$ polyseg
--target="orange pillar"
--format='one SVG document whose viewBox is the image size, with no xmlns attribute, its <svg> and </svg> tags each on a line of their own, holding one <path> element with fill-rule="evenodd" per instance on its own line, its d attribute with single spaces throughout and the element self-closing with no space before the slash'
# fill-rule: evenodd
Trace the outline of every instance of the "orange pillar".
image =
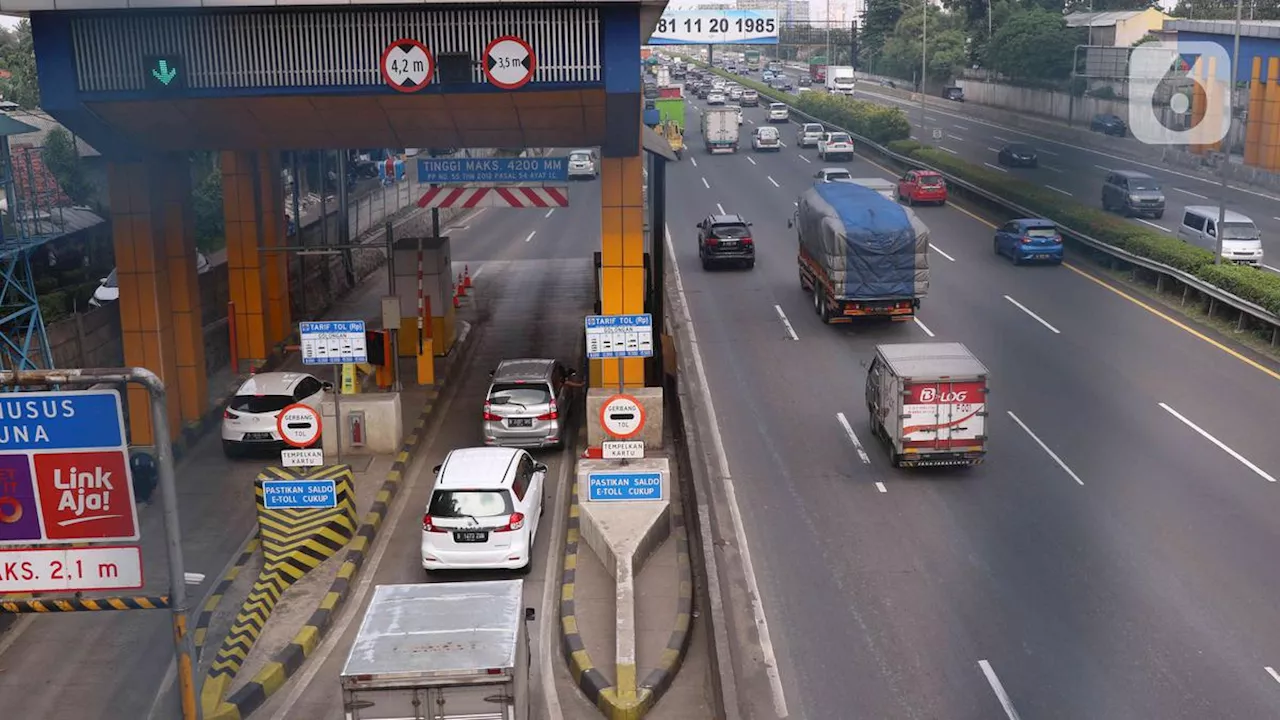
<svg viewBox="0 0 1280 720">
<path fill-rule="evenodd" d="M 1207 97 L 1204 88 L 1206 64 L 1202 57 L 1193 68 L 1193 74 L 1197 82 L 1193 85 L 1191 115 L 1191 128 L 1197 128 L 1203 121 L 1206 109 Z M 1192 153 L 1201 154 L 1207 151 L 1207 146 L 1199 144 L 1192 144 L 1188 148 Z"/>
<path fill-rule="evenodd" d="M 259 367 L 267 359 L 272 344 L 269 340 L 267 274 L 264 270 L 261 236 L 262 226 L 259 213 L 259 167 L 255 152 L 225 151 L 221 153 L 221 165 L 227 248 L 229 295 L 235 307 L 237 335 L 237 351 L 241 366 L 237 372 Z"/>
<path fill-rule="evenodd" d="M 209 406 L 201 296 L 197 269 L 194 218 L 191 187 L 190 164 L 183 156 L 166 157 L 157 167 L 160 178 L 160 201 L 159 214 L 161 235 L 164 240 L 165 265 L 169 286 L 177 377 L 177 388 L 170 384 L 169 391 L 179 394 L 182 423 L 200 423 Z"/>
<path fill-rule="evenodd" d="M 279 154 L 275 152 L 258 152 L 261 241 L 262 248 L 284 248 L 288 243 L 285 224 L 284 206 L 284 194 Z M 290 255 L 285 252 L 259 254 L 266 286 L 267 340 L 270 346 L 284 344 L 291 334 L 292 328 L 288 272 Z"/>
<path fill-rule="evenodd" d="M 634 157 L 602 159 L 600 178 L 602 194 L 601 291 L 602 315 L 645 313 L 643 154 Z M 617 387 L 619 383 L 619 363 L 615 360 L 593 361 L 591 376 L 592 384 L 598 387 Z M 622 361 L 622 379 L 624 387 L 643 387 L 645 382 L 643 358 L 629 358 Z M 661 242 L 662 228 L 654 228 L 655 242 Z"/>
<path fill-rule="evenodd" d="M 1254 57 L 1252 63 L 1249 90 L 1249 101 L 1246 125 L 1246 136 L 1244 154 L 1244 162 L 1251 166 L 1257 166 L 1260 155 L 1260 147 L 1263 125 L 1263 109 L 1264 105 L 1263 86 L 1261 81 L 1262 63 L 1262 57 Z"/>
<path fill-rule="evenodd" d="M 1268 59 L 1267 72 L 1263 95 L 1263 121 L 1260 151 L 1259 166 L 1268 170 L 1280 170 L 1280 58 L 1272 57 Z"/>
<path fill-rule="evenodd" d="M 171 293 L 167 268 L 168 260 L 162 233 L 163 224 L 159 211 L 163 204 L 165 174 L 157 166 L 162 164 L 154 159 L 149 162 L 114 162 L 107 164 L 113 235 L 119 287 L 119 308 L 125 365 L 148 368 L 166 383 L 171 438 L 176 436 L 181 426 L 180 392 L 174 387 L 177 383 L 176 351 L 172 323 Z M 155 442 L 148 395 L 144 388 L 131 384 L 127 388 L 131 444 L 146 446 Z"/>
</svg>

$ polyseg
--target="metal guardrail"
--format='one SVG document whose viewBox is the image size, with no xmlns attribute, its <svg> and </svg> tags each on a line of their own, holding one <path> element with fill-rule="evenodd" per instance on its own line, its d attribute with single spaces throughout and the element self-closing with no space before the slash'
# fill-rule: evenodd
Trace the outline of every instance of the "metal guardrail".
<svg viewBox="0 0 1280 720">
<path fill-rule="evenodd" d="M 1248 300 L 1238 297 L 1187 272 L 1144 257 L 1139 256 L 1061 224 L 1057 223 L 1064 237 L 1128 264 L 1156 273 L 1159 278 L 1168 277 L 1210 298 L 1212 302 L 1224 304 L 1240 313 L 1237 323 L 1239 330 L 1244 328 L 1246 315 L 1271 327 L 1271 346 L 1280 345 L 1280 316 Z M 867 138 L 835 124 L 807 114 L 793 107 L 794 98 L 771 91 L 765 94 L 788 105 L 792 118 L 805 122 L 818 123 L 827 128 L 847 133 L 856 140 L 855 149 L 868 148 L 883 157 L 903 166 L 934 171 L 943 176 L 949 187 L 962 189 L 965 193 L 1023 217 L 1036 217 L 1043 214 L 1034 212 L 981 187 L 916 159 L 899 154 Z M 1158 286 L 1164 284 L 1158 279 Z"/>
</svg>

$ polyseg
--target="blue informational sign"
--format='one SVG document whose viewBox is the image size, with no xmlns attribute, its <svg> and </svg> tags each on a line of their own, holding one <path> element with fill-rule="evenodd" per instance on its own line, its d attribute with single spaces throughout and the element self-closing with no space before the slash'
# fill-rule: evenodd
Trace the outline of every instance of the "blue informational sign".
<svg viewBox="0 0 1280 720">
<path fill-rule="evenodd" d="M 36 450 L 49 450 L 121 448 L 125 445 L 120 396 L 114 390 L 99 391 L 6 393 L 0 397 L 0 451 L 9 452 Z"/>
<path fill-rule="evenodd" d="M 651 357 L 654 353 L 652 316 L 648 314 L 636 314 L 632 315 L 586 315 L 585 324 L 587 354 L 589 359 L 603 359 L 636 357 L 640 358 Z"/>
<path fill-rule="evenodd" d="M 367 363 L 368 358 L 365 321 L 348 321 L 300 322 L 299 327 L 300 343 L 304 365 L 330 365 L 350 363 Z"/>
<path fill-rule="evenodd" d="M 418 158 L 418 182 L 425 184 L 506 183 L 565 183 L 568 179 L 567 157 L 523 157 L 519 158 Z"/>
<path fill-rule="evenodd" d="M 264 506 L 267 509 L 312 509 L 336 507 L 336 483 L 332 478 L 322 480 L 266 481 L 262 482 Z"/>
<path fill-rule="evenodd" d="M 661 474 L 657 472 L 607 472 L 607 473 L 588 473 L 588 498 L 592 501 L 656 501 L 664 499 Z"/>
</svg>

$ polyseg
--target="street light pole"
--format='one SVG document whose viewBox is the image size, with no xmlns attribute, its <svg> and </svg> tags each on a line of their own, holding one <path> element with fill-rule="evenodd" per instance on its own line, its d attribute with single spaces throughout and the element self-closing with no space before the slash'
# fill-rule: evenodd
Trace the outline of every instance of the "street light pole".
<svg viewBox="0 0 1280 720">
<path fill-rule="evenodd" d="M 1224 154 L 1220 170 L 1221 176 L 1221 184 L 1218 220 L 1215 230 L 1215 264 L 1221 264 L 1226 204 L 1229 191 L 1228 176 L 1228 167 L 1230 163 L 1231 145 L 1231 132 L 1236 96 L 1236 72 L 1239 65 L 1239 56 L 1243 0 L 1237 0 L 1234 28 L 1233 53 L 1228 71 L 1229 93 L 1229 103 L 1226 120 L 1227 134 L 1224 143 Z"/>
<path fill-rule="evenodd" d="M 919 93 L 920 92 L 921 126 L 921 136 L 923 139 L 926 128 L 926 95 L 927 73 L 927 9 L 929 0 L 921 0 L 922 16 L 922 55 Z"/>
</svg>

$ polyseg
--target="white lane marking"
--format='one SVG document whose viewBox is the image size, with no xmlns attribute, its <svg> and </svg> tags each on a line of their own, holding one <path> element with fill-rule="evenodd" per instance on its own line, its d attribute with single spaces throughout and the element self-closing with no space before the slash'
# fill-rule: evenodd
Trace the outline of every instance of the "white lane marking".
<svg viewBox="0 0 1280 720">
<path fill-rule="evenodd" d="M 708 379 L 691 316 L 686 314 L 690 344 L 694 349 L 693 360 L 698 381 L 697 387 L 708 416 L 711 437 L 724 491 L 728 502 L 735 535 L 743 566 L 762 654 L 773 697 L 774 711 L 778 717 L 789 717 L 778 664 L 764 610 L 762 597 L 754 570 L 741 512 L 711 393 Z M 674 276 L 677 294 L 687 314 L 689 307 L 676 257 L 676 253 L 668 225 L 664 229 L 665 244 Z"/>
<path fill-rule="evenodd" d="M 555 210 L 555 208 L 551 208 L 553 209 L 548 210 L 546 214 L 545 213 L 544 218 L 548 218 L 551 217 Z"/>
<path fill-rule="evenodd" d="M 998 149 L 991 147 L 988 146 L 986 149 L 991 152 L 999 153 L 998 152 L 1000 151 Z"/>
<path fill-rule="evenodd" d="M 959 124 L 953 124 L 954 127 L 960 130 L 964 131 L 968 131 L 971 129 L 969 128 Z"/>
<path fill-rule="evenodd" d="M 930 121 L 937 122 L 937 118 L 931 116 L 925 115 L 925 120 Z"/>
<path fill-rule="evenodd" d="M 717 209 L 718 207 L 719 212 L 722 216 L 726 214 L 725 209 L 724 209 L 722 204 L 718 203 L 716 205 Z"/>
<path fill-rule="evenodd" d="M 1109 168 L 1106 167 L 1101 165 L 1095 164 L 1094 163 L 1094 167 L 1103 171 L 1108 171 L 1109 173 Z"/>
<path fill-rule="evenodd" d="M 524 242 L 528 243 L 532 240 L 535 235 L 536 235 L 537 231 L 536 230 L 529 233 L 529 235 L 525 238 Z"/>
<path fill-rule="evenodd" d="M 691 162 L 694 167 L 698 167 L 696 160 L 696 158 L 691 157 Z"/>
<path fill-rule="evenodd" d="M 860 458 L 864 464 L 870 464 L 870 460 L 861 443 L 843 412 L 838 412 L 836 415 L 838 421 L 853 444 Z"/>
<path fill-rule="evenodd" d="M 940 145 L 939 148 L 945 151 L 954 155 L 959 154 L 955 151 L 949 148 Z"/>
<path fill-rule="evenodd" d="M 752 157 L 748 156 L 747 159 L 751 164 L 756 165 L 757 165 L 756 161 Z"/>
<path fill-rule="evenodd" d="M 811 163 L 812 162 L 810 159 L 803 155 L 799 155 L 798 157 L 803 161 L 807 163 Z"/>
<path fill-rule="evenodd" d="M 1276 216 L 1272 218 L 1275 220 L 1280 221 L 1280 216 Z"/>
<path fill-rule="evenodd" d="M 1005 712 L 1009 720 L 1020 720 L 1019 716 L 995 672 L 988 661 L 984 659 L 978 662 L 988 682 Z"/>
<path fill-rule="evenodd" d="M 452 232 L 464 231 L 470 228 L 470 226 L 464 224 L 465 225 L 454 226 L 445 228 L 447 232 Z"/>
<path fill-rule="evenodd" d="M 705 177 L 702 177 L 701 179 L 703 183 L 705 188 L 708 189 L 711 187 Z"/>
<path fill-rule="evenodd" d="M 1269 666 L 1265 667 L 1265 669 L 1271 676 L 1274 679 L 1280 684 L 1280 674 L 1276 670 Z"/>
<path fill-rule="evenodd" d="M 875 484 L 879 492 L 883 493 L 887 493 L 887 488 L 883 482 L 877 481 Z"/>
<path fill-rule="evenodd" d="M 545 704 L 550 718 L 563 717 L 554 670 L 551 638 L 555 636 L 554 614 L 544 609 L 552 607 L 561 585 L 554 579 L 561 577 L 560 569 L 561 546 L 556 539 L 565 537 L 565 514 L 567 509 L 568 473 L 570 466 L 576 467 L 576 462 L 570 462 L 571 449 L 567 447 L 562 456 L 557 488 L 554 497 L 552 533 L 547 549 L 542 604 L 543 611 L 540 619 L 539 652 L 542 667 L 540 671 Z"/>
<path fill-rule="evenodd" d="M 959 141 L 964 142 L 964 138 L 947 133 L 945 137 Z"/>
<path fill-rule="evenodd" d="M 480 277 L 484 270 L 486 266 L 480 266 L 475 274 L 471 275 L 472 280 L 473 282 Z"/>
<path fill-rule="evenodd" d="M 788 334 L 792 340 L 798 340 L 798 337 L 783 310 L 778 304 L 775 304 L 775 309 Z"/>
<path fill-rule="evenodd" d="M 917 317 L 913 317 L 914 322 L 927 336 L 931 338 L 935 337 L 935 334 Z"/>
<path fill-rule="evenodd" d="M 917 141 L 919 141 L 919 138 L 916 136 L 911 134 L 910 139 Z"/>
<path fill-rule="evenodd" d="M 1067 196 L 1074 196 L 1071 192 L 1066 191 L 1051 185 L 1046 184 L 1044 187 L 1051 190 Z"/>
<path fill-rule="evenodd" d="M 1133 218 L 1142 223 L 1158 229 L 1167 233 L 1173 232 L 1162 226 L 1148 220 L 1140 218 Z"/>
<path fill-rule="evenodd" d="M 1051 449 L 1015 414 L 1011 411 L 1007 411 L 1008 415 L 1053 459 L 1058 466 L 1062 469 L 1080 485 L 1083 486 L 1083 482 L 1055 452 Z"/>
<path fill-rule="evenodd" d="M 942 250 L 932 243 L 928 244 L 931 249 L 937 252 L 945 258 L 950 261 L 955 262 L 955 258 L 951 256 L 947 253 Z"/>
<path fill-rule="evenodd" d="M 1050 171 L 1061 174 L 1060 173 L 1064 172 L 1062 170 L 1056 167 L 1050 165 L 1042 164 L 1039 166 Z"/>
<path fill-rule="evenodd" d="M 1205 200 L 1209 199 L 1207 196 L 1175 187 L 1169 188 L 1174 191 L 1182 193 L 1196 198 Z"/>
<path fill-rule="evenodd" d="M 755 124 L 755 121 L 751 119 L 747 119 L 746 121 L 751 124 Z"/>
<path fill-rule="evenodd" d="M 1044 150 L 1043 148 L 1039 148 L 1038 150 L 1040 154 L 1046 155 L 1056 157 L 1060 154 L 1050 151 Z"/>
<path fill-rule="evenodd" d="M 1209 441 L 1267 481 L 1273 483 L 1277 480 L 1247 459 L 1179 413 L 1162 401 L 1159 406 Z"/>
<path fill-rule="evenodd" d="M 1262 267 L 1263 267 L 1274 272 L 1280 273 L 1280 268 L 1275 267 L 1267 264 L 1263 264 Z"/>
<path fill-rule="evenodd" d="M 767 178 L 775 187 L 776 188 L 780 188 L 780 185 L 771 176 L 767 176 Z"/>
<path fill-rule="evenodd" d="M 1008 295 L 1004 295 L 1004 298 L 1057 335 L 1061 332 L 1042 318 L 1020 303 Z"/>
<path fill-rule="evenodd" d="M 779 143 L 780 146 L 785 148 L 787 145 L 786 143 L 780 140 Z"/>
<path fill-rule="evenodd" d="M 1000 136 L 996 135 L 992 135 L 993 138 L 999 140 L 1003 142 L 1010 142 L 1007 138 Z"/>
<path fill-rule="evenodd" d="M 1004 168 L 988 163 L 984 163 L 985 166 L 994 170 L 996 170 L 1002 173 L 1008 173 Z"/>
</svg>

